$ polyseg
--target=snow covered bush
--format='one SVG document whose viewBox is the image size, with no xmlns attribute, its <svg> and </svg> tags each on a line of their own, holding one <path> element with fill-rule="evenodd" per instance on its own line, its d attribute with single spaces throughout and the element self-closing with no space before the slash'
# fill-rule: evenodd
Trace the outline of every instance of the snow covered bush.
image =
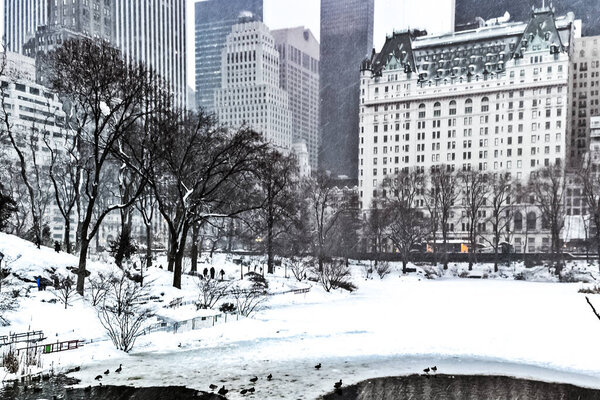
<svg viewBox="0 0 600 400">
<path fill-rule="evenodd" d="M 230 286 L 229 282 L 223 281 L 219 281 L 215 279 L 210 279 L 200 276 L 197 279 L 198 300 L 196 304 L 198 309 L 211 309 L 223 298 L 227 295 Z"/>
<path fill-rule="evenodd" d="M 229 292 L 235 301 L 237 310 L 239 314 L 245 317 L 248 317 L 252 314 L 262 310 L 267 299 L 267 294 L 264 288 L 257 285 L 253 285 L 249 288 L 243 288 L 238 285 Z"/>
<path fill-rule="evenodd" d="M 333 289 L 340 288 L 350 291 L 357 289 L 351 282 L 351 274 L 350 269 L 343 260 L 337 260 L 333 259 L 323 263 L 323 267 L 322 271 L 314 270 L 315 274 L 317 274 L 319 282 L 327 293 Z"/>
<path fill-rule="evenodd" d="M 389 262 L 385 261 L 380 261 L 375 265 L 374 269 L 378 276 L 382 279 L 386 276 L 392 272 L 392 269 Z"/>
<path fill-rule="evenodd" d="M 298 282 L 302 281 L 307 278 L 307 274 L 310 270 L 312 266 L 312 261 L 301 258 L 297 258 L 293 257 L 289 261 L 289 267 L 293 275 Z"/>
<path fill-rule="evenodd" d="M 110 280 L 108 290 L 102 302 L 97 308 L 98 318 L 108 334 L 116 348 L 125 352 L 129 352 L 133 347 L 137 338 L 142 332 L 144 327 L 153 314 L 147 304 L 149 297 L 149 285 L 141 286 L 129 279 L 125 273 L 119 273 Z"/>
</svg>

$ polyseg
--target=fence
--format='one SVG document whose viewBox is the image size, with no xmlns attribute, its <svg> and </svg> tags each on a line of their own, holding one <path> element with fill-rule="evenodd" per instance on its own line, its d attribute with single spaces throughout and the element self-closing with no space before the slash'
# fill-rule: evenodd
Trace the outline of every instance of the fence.
<svg viewBox="0 0 600 400">
<path fill-rule="evenodd" d="M 31 332 L 16 333 L 12 333 L 8 335 L 0 336 L 0 346 L 10 345 L 18 343 L 34 343 L 39 342 L 46 339 L 43 334 L 43 331 L 29 331 Z"/>
<path fill-rule="evenodd" d="M 218 324 L 222 324 L 228 322 L 228 314 L 220 313 L 212 316 L 198 317 L 189 320 L 172 322 L 167 321 L 163 321 L 145 328 L 141 333 L 141 335 L 145 335 L 156 332 L 165 332 L 180 333 L 212 327 Z M 238 316 L 229 315 L 230 319 L 238 320 Z"/>
<path fill-rule="evenodd" d="M 41 350 L 43 354 L 47 354 L 66 351 L 73 350 L 77 349 L 83 346 L 84 342 L 83 340 L 68 340 L 70 341 L 65 341 L 53 343 L 32 346 L 28 346 L 24 348 L 17 349 L 17 354 L 20 354 L 20 352 L 25 351 Z"/>
</svg>

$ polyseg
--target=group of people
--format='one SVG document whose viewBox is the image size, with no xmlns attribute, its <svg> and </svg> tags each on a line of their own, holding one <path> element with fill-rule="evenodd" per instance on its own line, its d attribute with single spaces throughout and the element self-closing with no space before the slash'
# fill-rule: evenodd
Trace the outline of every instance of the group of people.
<svg viewBox="0 0 600 400">
<path fill-rule="evenodd" d="M 203 271 L 203 277 L 205 278 L 209 278 L 209 272 L 210 274 L 210 279 L 215 279 L 215 277 L 216 271 L 214 267 L 211 267 L 210 270 L 206 267 Z M 221 276 L 221 280 L 224 280 L 224 277 L 225 273 L 223 269 L 222 268 L 219 272 L 220 276 Z"/>
</svg>

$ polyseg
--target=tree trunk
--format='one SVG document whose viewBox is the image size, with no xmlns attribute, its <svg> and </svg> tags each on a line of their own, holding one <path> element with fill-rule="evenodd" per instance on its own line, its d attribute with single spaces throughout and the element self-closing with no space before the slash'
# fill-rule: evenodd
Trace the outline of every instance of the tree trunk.
<svg viewBox="0 0 600 400">
<path fill-rule="evenodd" d="M 268 225 L 267 240 L 267 259 L 268 273 L 273 275 L 274 271 L 273 262 L 274 257 L 273 252 L 273 221 L 271 217 L 269 217 Z"/>
<path fill-rule="evenodd" d="M 66 219 L 65 217 L 65 221 L 64 236 L 65 236 L 64 241 L 65 250 L 67 253 L 71 253 L 72 248 L 71 250 L 70 231 L 70 219 L 68 215 Z"/>
<path fill-rule="evenodd" d="M 191 269 L 192 273 L 197 271 L 198 257 L 198 243 L 199 229 L 197 225 L 198 224 L 194 224 L 192 231 L 191 255 Z"/>
<path fill-rule="evenodd" d="M 146 225 L 146 266 L 151 268 L 152 264 L 152 237 L 151 239 L 152 228 L 151 223 L 147 224 Z"/>
<path fill-rule="evenodd" d="M 184 252 L 186 243 L 186 239 L 189 229 L 186 223 L 183 228 L 181 236 L 181 240 L 175 245 L 176 249 L 175 254 L 173 285 L 176 288 L 181 289 L 182 272 Z"/>
<path fill-rule="evenodd" d="M 78 293 L 82 296 L 84 295 L 84 284 L 86 276 L 86 267 L 87 255 L 89 247 L 90 241 L 87 237 L 82 236 L 80 242 L 80 249 L 78 269 L 77 285 L 76 289 Z"/>
<path fill-rule="evenodd" d="M 169 273 L 174 271 L 175 257 L 175 253 L 177 250 L 177 241 L 172 232 L 170 230 L 169 235 L 168 257 L 168 269 Z"/>
</svg>

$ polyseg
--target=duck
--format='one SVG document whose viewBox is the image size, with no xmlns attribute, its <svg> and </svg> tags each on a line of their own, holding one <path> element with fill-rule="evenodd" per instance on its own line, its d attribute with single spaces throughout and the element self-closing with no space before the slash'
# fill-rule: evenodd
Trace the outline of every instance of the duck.
<svg viewBox="0 0 600 400">
<path fill-rule="evenodd" d="M 121 373 L 122 369 L 122 364 L 118 365 L 120 366 L 115 370 L 115 373 Z"/>
<path fill-rule="evenodd" d="M 318 370 L 321 368 L 321 363 L 318 363 L 314 368 Z"/>
<path fill-rule="evenodd" d="M 226 389 L 225 390 L 225 386 L 223 386 L 219 389 L 218 393 L 219 395 L 224 396 L 230 391 Z"/>
<path fill-rule="evenodd" d="M 422 371 L 426 374 L 429 374 L 430 370 L 430 368 L 426 368 Z"/>
<path fill-rule="evenodd" d="M 110 372 L 108 368 L 104 373 L 104 375 L 108 375 Z"/>
<path fill-rule="evenodd" d="M 256 388 L 252 387 L 248 389 L 249 394 L 250 393 L 254 393 L 255 391 L 255 389 Z"/>
<path fill-rule="evenodd" d="M 437 372 L 437 366 L 433 366 L 431 369 L 434 373 Z"/>
<path fill-rule="evenodd" d="M 249 391 L 246 389 L 242 389 L 240 392 L 240 394 L 244 395 Z"/>
<path fill-rule="evenodd" d="M 258 377 L 256 376 L 250 379 L 251 384 L 252 383 L 256 383 L 258 381 Z"/>
<path fill-rule="evenodd" d="M 91 385 L 84 388 L 84 392 L 90 392 L 91 390 L 91 386 Z"/>
<path fill-rule="evenodd" d="M 102 379 L 103 378 L 102 375 L 97 375 L 94 379 L 98 381 Z"/>
<path fill-rule="evenodd" d="M 272 376 L 273 378 L 272 374 L 270 374 L 267 376 L 267 380 L 269 381 L 272 380 Z"/>
<path fill-rule="evenodd" d="M 342 384 L 342 380 L 340 379 L 339 381 L 334 384 L 334 388 L 337 389 L 341 388 Z"/>
<path fill-rule="evenodd" d="M 213 391 L 218 388 L 218 386 L 213 384 L 211 384 L 210 383 L 209 388 Z"/>
</svg>

